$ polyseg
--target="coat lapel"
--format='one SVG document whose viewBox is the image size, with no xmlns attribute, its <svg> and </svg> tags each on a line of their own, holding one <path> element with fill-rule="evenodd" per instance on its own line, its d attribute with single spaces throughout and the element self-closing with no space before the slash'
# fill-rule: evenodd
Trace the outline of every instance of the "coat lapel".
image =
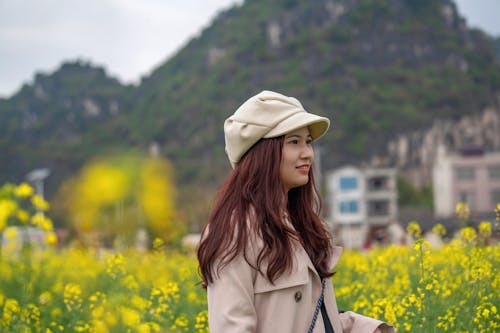
<svg viewBox="0 0 500 333">
<path fill-rule="evenodd" d="M 300 243 L 296 244 L 297 248 L 298 259 L 303 262 L 307 263 L 307 265 L 315 274 L 319 279 L 319 276 L 310 258 L 307 253 L 303 247 Z M 343 248 L 338 246 L 334 246 L 332 250 L 332 255 L 330 256 L 329 263 L 329 267 L 331 271 L 335 267 L 339 260 L 343 251 Z"/>
<path fill-rule="evenodd" d="M 332 254 L 330 258 L 329 265 L 330 270 L 333 270 L 334 266 L 335 267 L 339 260 L 343 251 L 343 248 L 339 246 L 334 246 L 333 249 Z"/>
</svg>

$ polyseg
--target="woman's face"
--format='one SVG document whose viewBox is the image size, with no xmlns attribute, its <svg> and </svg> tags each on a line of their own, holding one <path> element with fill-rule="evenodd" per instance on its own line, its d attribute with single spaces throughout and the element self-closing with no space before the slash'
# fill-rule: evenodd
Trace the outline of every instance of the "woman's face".
<svg viewBox="0 0 500 333">
<path fill-rule="evenodd" d="M 309 172 L 314 159 L 314 152 L 312 146 L 312 140 L 308 127 L 304 127 L 286 134 L 285 137 L 282 152 L 282 158 L 280 168 L 280 173 L 281 179 L 285 187 L 286 191 L 306 184 L 309 180 Z"/>
</svg>

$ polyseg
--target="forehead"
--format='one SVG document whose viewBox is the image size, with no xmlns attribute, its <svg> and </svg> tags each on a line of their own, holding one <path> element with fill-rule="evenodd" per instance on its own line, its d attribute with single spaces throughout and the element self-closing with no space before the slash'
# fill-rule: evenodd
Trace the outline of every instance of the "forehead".
<svg viewBox="0 0 500 333">
<path fill-rule="evenodd" d="M 308 127 L 306 126 L 292 131 L 286 134 L 286 137 L 294 136 L 298 136 L 305 137 L 310 136 L 310 132 Z"/>
</svg>

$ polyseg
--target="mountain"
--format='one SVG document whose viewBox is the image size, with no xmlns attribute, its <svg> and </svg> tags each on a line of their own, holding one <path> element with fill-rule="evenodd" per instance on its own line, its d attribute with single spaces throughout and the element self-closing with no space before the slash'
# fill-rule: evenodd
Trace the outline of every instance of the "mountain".
<svg viewBox="0 0 500 333">
<path fill-rule="evenodd" d="M 435 117 L 451 118 L 478 111 L 492 100 L 499 87 L 500 77 L 491 40 L 480 31 L 468 30 L 452 2 L 399 0 L 381 2 L 372 0 L 348 1 L 276 1 L 272 3 L 254 0 L 224 12 L 199 37 L 194 39 L 172 59 L 159 68 L 139 86 L 132 112 L 136 121 L 147 115 L 147 127 L 164 148 L 167 155 L 181 157 L 185 179 L 205 173 L 203 179 L 227 170 L 222 144 L 222 121 L 245 99 L 263 89 L 273 89 L 298 97 L 308 109 L 332 117 L 335 129 L 322 141 L 325 167 L 331 167 L 338 163 L 363 159 L 375 151 L 397 132 L 428 125 Z M 170 140 L 165 131 L 180 141 Z M 199 166 L 210 166 L 209 170 Z"/>
<path fill-rule="evenodd" d="M 107 128 L 122 110 L 122 99 L 130 88 L 107 76 L 104 69 L 81 61 L 64 63 L 56 72 L 49 74 L 40 73 L 35 76 L 33 84 L 24 86 L 11 99 L 0 99 L 0 182 L 19 181 L 31 170 L 40 167 L 48 167 L 54 172 L 48 180 L 53 190 L 60 181 L 73 173 L 88 159 L 118 142 L 114 137 L 120 133 L 109 133 Z"/>
<path fill-rule="evenodd" d="M 498 61 L 499 59 L 500 61 L 500 37 L 497 37 L 495 40 L 496 56 Z"/>
<path fill-rule="evenodd" d="M 500 90 L 500 67 L 493 39 L 480 31 L 468 28 L 451 0 L 278 0 L 274 1 L 248 0 L 242 4 L 221 12 L 208 27 L 170 59 L 157 68 L 137 86 L 124 86 L 106 74 L 104 70 L 79 61 L 65 64 L 52 75 L 39 75 L 12 98 L 0 101 L 0 129 L 3 133 L 0 140 L 0 181 L 19 178 L 32 168 L 44 164 L 55 170 L 54 185 L 79 167 L 90 156 L 117 148 L 135 147 L 146 150 L 152 143 L 160 147 L 160 152 L 173 161 L 179 184 L 206 186 L 217 184 L 230 168 L 224 153 L 222 126 L 224 120 L 247 98 L 267 88 L 299 98 L 308 110 L 332 118 L 334 128 L 321 140 L 323 168 L 331 168 L 342 163 L 361 163 L 384 149 L 387 142 L 401 133 L 428 126 L 434 119 L 457 119 L 465 115 L 479 112 L 493 101 Z"/>
</svg>

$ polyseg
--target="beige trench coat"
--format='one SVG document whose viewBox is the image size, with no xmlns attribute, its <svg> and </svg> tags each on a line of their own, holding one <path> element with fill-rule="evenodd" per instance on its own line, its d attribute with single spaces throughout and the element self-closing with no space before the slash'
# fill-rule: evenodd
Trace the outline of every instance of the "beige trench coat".
<svg viewBox="0 0 500 333">
<path fill-rule="evenodd" d="M 213 282 L 207 286 L 209 324 L 211 333 L 307 333 L 321 292 L 321 280 L 304 248 L 298 243 L 294 249 L 295 263 L 293 270 L 290 274 L 284 274 L 271 284 L 267 278 L 246 262 L 241 254 L 223 269 Z M 339 314 L 337 306 L 332 283 L 326 283 L 324 301 L 329 318 L 336 333 L 373 333 L 377 327 L 383 332 L 392 333 L 394 329 L 380 321 L 351 312 Z M 342 252 L 342 248 L 335 246 L 329 267 L 334 268 Z M 324 326 L 320 311 L 313 333 L 325 333 Z M 254 264 L 258 251 L 254 245 L 247 253 L 247 259 Z M 265 265 L 261 271 L 267 271 Z"/>
</svg>

